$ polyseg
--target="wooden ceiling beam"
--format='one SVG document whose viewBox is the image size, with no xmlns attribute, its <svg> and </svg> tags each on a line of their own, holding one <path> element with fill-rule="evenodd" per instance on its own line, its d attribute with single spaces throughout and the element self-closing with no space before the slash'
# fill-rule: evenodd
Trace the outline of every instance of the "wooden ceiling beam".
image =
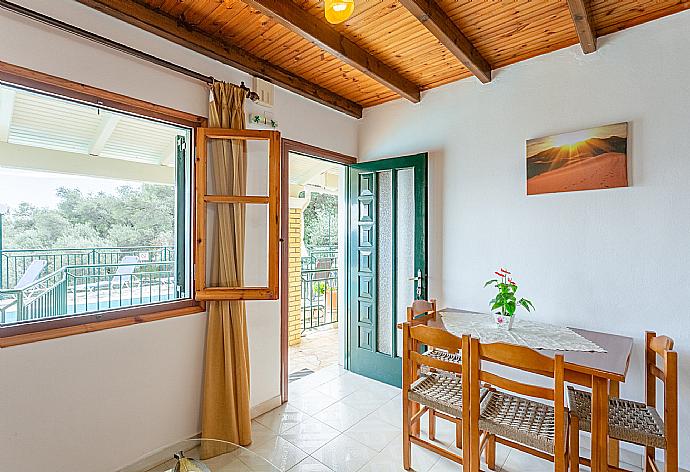
<svg viewBox="0 0 690 472">
<path fill-rule="evenodd" d="M 597 48 L 596 39 L 596 34 L 585 0 L 567 0 L 568 7 L 574 23 L 576 30 L 583 52 L 587 54 L 595 52 Z"/>
<path fill-rule="evenodd" d="M 398 94 L 414 103 L 418 103 L 420 99 L 420 90 L 418 86 L 395 71 L 336 30 L 325 22 L 304 10 L 292 2 L 283 0 L 242 0 L 242 2 L 252 7 L 331 54 L 352 67 L 360 71 Z"/>
<path fill-rule="evenodd" d="M 260 78 L 305 97 L 354 117 L 362 118 L 362 106 L 353 101 L 339 95 L 256 56 L 236 46 L 201 32 L 188 25 L 183 24 L 176 19 L 148 8 L 130 0 L 76 0 L 83 4 L 201 54 Z"/>
<path fill-rule="evenodd" d="M 466 37 L 452 20 L 442 9 L 435 0 L 400 0 L 400 3 L 416 17 L 449 51 L 483 83 L 491 82 L 491 67 L 489 63 Z"/>
</svg>

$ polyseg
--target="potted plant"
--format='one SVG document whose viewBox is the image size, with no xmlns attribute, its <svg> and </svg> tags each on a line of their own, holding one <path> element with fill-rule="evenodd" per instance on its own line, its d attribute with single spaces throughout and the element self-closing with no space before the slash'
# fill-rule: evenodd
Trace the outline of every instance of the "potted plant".
<svg viewBox="0 0 690 472">
<path fill-rule="evenodd" d="M 332 314 L 337 313 L 338 304 L 337 299 L 337 287 L 328 287 L 326 290 L 326 309 L 328 313 Z"/>
<path fill-rule="evenodd" d="M 517 299 L 516 294 L 518 287 L 511 277 L 511 273 L 505 269 L 502 268 L 495 273 L 499 278 L 487 281 L 484 286 L 485 287 L 492 285 L 498 290 L 498 294 L 489 302 L 495 320 L 498 327 L 503 328 L 512 329 L 516 311 L 518 304 L 530 312 L 534 307 L 532 302 L 524 298 Z"/>
</svg>

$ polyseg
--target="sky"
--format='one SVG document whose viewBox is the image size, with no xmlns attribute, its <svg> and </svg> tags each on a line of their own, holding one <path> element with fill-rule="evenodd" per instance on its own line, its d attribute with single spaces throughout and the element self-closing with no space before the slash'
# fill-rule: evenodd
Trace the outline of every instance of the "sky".
<svg viewBox="0 0 690 472">
<path fill-rule="evenodd" d="M 84 194 L 102 192 L 114 194 L 118 187 L 126 185 L 134 187 L 140 187 L 142 183 L 110 179 L 21 170 L 0 168 L 0 209 L 5 205 L 13 209 L 20 203 L 25 201 L 37 206 L 55 208 L 57 203 L 55 195 L 58 187 L 79 188 Z"/>
<path fill-rule="evenodd" d="M 619 123 L 608 125 L 555 135 L 533 139 L 527 141 L 527 158 L 552 147 L 567 145 L 572 145 L 590 138 L 607 138 L 611 136 L 627 137 L 627 123 Z"/>
</svg>

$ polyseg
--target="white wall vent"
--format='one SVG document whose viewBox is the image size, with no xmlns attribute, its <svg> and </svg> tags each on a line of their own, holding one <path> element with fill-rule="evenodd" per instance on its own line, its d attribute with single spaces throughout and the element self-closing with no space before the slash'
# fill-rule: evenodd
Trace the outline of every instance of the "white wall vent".
<svg viewBox="0 0 690 472">
<path fill-rule="evenodd" d="M 259 99 L 256 103 L 262 106 L 267 107 L 273 107 L 274 103 L 274 85 L 257 77 L 253 77 L 252 84 L 252 90 L 256 92 L 259 96 Z"/>
</svg>

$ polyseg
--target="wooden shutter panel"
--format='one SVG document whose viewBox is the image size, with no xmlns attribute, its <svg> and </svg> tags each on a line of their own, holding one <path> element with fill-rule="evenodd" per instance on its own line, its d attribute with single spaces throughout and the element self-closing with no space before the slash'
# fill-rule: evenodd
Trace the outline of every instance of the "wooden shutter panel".
<svg viewBox="0 0 690 472">
<path fill-rule="evenodd" d="M 200 300 L 278 300 L 279 292 L 280 189 L 280 132 L 265 130 L 237 130 L 214 128 L 197 128 L 197 152 L 195 173 L 196 177 L 196 225 L 195 252 L 196 256 L 195 279 L 195 299 Z M 267 207 L 267 230 L 265 243 L 252 238 L 246 238 L 245 251 L 255 244 L 264 244 L 267 252 L 266 284 L 261 286 L 240 286 L 232 287 L 208 286 L 208 270 L 211 266 L 208 234 L 209 207 L 212 205 L 255 205 Z M 229 140 L 260 141 L 268 143 L 267 165 L 268 169 L 267 195 L 233 195 L 209 194 L 208 153 L 210 140 Z"/>
</svg>

